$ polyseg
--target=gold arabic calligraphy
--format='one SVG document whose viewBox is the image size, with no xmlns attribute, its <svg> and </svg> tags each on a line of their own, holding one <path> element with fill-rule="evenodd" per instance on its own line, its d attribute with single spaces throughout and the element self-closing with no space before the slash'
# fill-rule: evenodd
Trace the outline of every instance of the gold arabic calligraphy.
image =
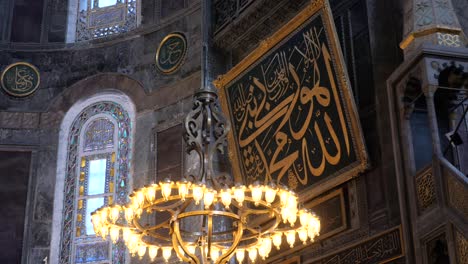
<svg viewBox="0 0 468 264">
<path fill-rule="evenodd" d="M 251 75 L 247 84 L 239 82 L 233 102 L 233 112 L 234 118 L 237 123 L 237 139 L 245 168 L 249 177 L 253 178 L 259 175 L 265 175 L 263 180 L 281 182 L 284 175 L 291 182 L 290 174 L 294 174 L 299 182 L 304 186 L 308 183 L 309 175 L 316 176 L 321 176 L 326 169 L 327 165 L 337 165 L 345 154 L 350 155 L 351 145 L 337 86 L 334 77 L 331 63 L 332 59 L 327 46 L 323 41 L 324 30 L 314 27 L 302 33 L 303 41 L 286 52 L 282 50 L 273 54 L 269 62 L 261 65 L 261 75 Z M 300 63 L 292 58 L 300 58 Z M 323 75 L 321 69 L 327 71 Z M 293 144 L 299 146 L 294 149 Z M 315 157 L 313 163 L 311 155 Z M 325 82 L 330 87 L 325 87 Z"/>
<path fill-rule="evenodd" d="M 6 76 L 6 83 L 8 84 L 8 88 L 11 90 L 15 92 L 19 92 L 20 93 L 29 91 L 33 88 L 35 77 L 34 79 L 33 73 L 30 69 L 21 67 L 22 66 L 18 66 L 13 68 L 14 72 L 13 74 L 11 73 Z"/>
<path fill-rule="evenodd" d="M 162 65 L 163 64 L 175 65 L 181 58 L 184 51 L 183 50 L 184 48 L 182 42 L 178 40 L 177 40 L 167 44 L 162 57 L 160 61 Z"/>
</svg>

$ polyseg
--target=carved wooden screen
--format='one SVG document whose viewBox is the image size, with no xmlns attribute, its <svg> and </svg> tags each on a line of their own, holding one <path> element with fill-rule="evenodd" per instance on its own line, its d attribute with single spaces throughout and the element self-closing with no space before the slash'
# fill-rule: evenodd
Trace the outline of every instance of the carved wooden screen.
<svg viewBox="0 0 468 264">
<path fill-rule="evenodd" d="M 232 131 L 229 136 L 229 143 L 235 176 L 248 183 L 257 180 L 264 182 L 271 181 L 286 185 L 298 192 L 305 194 L 304 199 L 343 182 L 367 168 L 367 156 L 349 83 L 327 1 L 315 1 L 230 71 L 215 82 L 220 91 L 220 96 L 223 109 L 229 116 L 232 126 Z"/>
</svg>

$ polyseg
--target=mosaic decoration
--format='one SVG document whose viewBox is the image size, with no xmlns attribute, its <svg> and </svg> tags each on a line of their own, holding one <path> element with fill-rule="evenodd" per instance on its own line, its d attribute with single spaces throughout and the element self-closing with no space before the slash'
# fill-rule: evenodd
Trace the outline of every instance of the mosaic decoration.
<svg viewBox="0 0 468 264">
<path fill-rule="evenodd" d="M 416 183 L 416 191 L 418 202 L 418 208 L 420 212 L 424 212 L 428 208 L 432 206 L 436 202 L 436 198 L 434 178 L 432 172 L 432 167 L 431 167 L 417 175 L 415 179 Z"/>
<path fill-rule="evenodd" d="M 165 74 L 170 74 L 177 70 L 181 65 L 185 58 L 186 53 L 187 49 L 187 44 L 186 39 L 184 35 L 180 33 L 172 33 L 165 37 L 161 42 L 158 48 L 156 55 L 156 65 L 158 70 Z"/>
<path fill-rule="evenodd" d="M 116 103 L 107 101 L 94 104 L 84 109 L 74 121 L 70 129 L 67 148 L 68 152 L 65 178 L 64 189 L 64 199 L 62 223 L 62 230 L 60 246 L 60 263 L 65 264 L 69 264 L 73 263 L 71 257 L 73 244 L 75 243 L 73 225 L 75 217 L 74 212 L 77 205 L 76 189 L 80 178 L 77 174 L 83 161 L 79 156 L 79 148 L 82 144 L 80 141 L 80 133 L 86 121 L 98 114 L 104 114 L 113 118 L 117 122 L 118 134 L 117 150 L 116 155 L 111 155 L 111 162 L 117 163 L 115 174 L 115 183 L 114 202 L 120 204 L 126 204 L 129 191 L 129 162 L 131 159 L 131 154 L 130 147 L 132 138 L 129 136 L 132 130 L 130 117 L 123 107 Z M 112 247 L 112 263 L 117 264 L 121 264 L 125 263 L 125 247 L 122 242 Z M 82 255 L 74 258 L 84 259 L 86 255 Z M 78 237 L 77 242 L 82 241 Z M 114 162 L 112 156 L 116 157 Z"/>
<path fill-rule="evenodd" d="M 316 262 L 320 264 L 333 264 L 358 263 L 363 264 L 386 263 L 404 256 L 403 241 L 402 242 L 401 228 L 398 227 L 372 237 L 366 241 L 350 247 Z"/>
<path fill-rule="evenodd" d="M 229 117 L 232 127 L 229 137 L 229 147 L 235 175 L 242 175 L 242 182 L 251 183 L 258 180 L 263 183 L 273 182 L 286 185 L 298 193 L 312 195 L 308 191 L 320 183 L 324 184 L 325 189 L 331 188 L 362 172 L 367 166 L 367 155 L 344 63 L 340 54 L 339 45 L 327 1 L 315 1 L 225 75 L 220 77 L 215 83 L 220 92 L 220 97 L 223 110 Z"/>
<path fill-rule="evenodd" d="M 127 32 L 137 27 L 137 0 L 118 0 L 116 4 L 108 7 L 98 7 L 98 1 L 94 0 L 94 6 L 91 7 L 91 0 L 79 1 L 85 6 L 79 6 L 78 9 L 77 25 L 76 30 L 76 41 L 82 41 L 94 39 Z"/>
<path fill-rule="evenodd" d="M 20 62 L 9 65 L 5 68 L 2 74 L 0 79 L 2 87 L 6 93 L 12 96 L 19 97 L 24 97 L 29 95 L 35 92 L 39 86 L 40 80 L 40 76 L 39 72 L 36 67 L 31 64 L 24 62 Z"/>
</svg>

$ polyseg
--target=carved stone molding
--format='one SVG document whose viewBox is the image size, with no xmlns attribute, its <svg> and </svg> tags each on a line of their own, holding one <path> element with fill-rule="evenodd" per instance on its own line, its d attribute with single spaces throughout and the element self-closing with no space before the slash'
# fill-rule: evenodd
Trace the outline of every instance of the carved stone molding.
<svg viewBox="0 0 468 264">
<path fill-rule="evenodd" d="M 451 207 L 457 211 L 465 217 L 465 219 L 468 219 L 468 189 L 464 186 L 462 182 L 458 181 L 453 175 L 450 175 L 446 170 L 447 176 L 446 174 L 447 184 L 448 202 L 450 207 Z"/>
<path fill-rule="evenodd" d="M 457 230 L 455 231 L 456 251 L 458 263 L 468 263 L 468 241 L 466 237 L 460 232 Z"/>
<path fill-rule="evenodd" d="M 436 200 L 435 185 L 434 178 L 431 166 L 415 177 L 415 182 L 416 190 L 418 205 L 418 209 L 420 214 L 421 214 L 436 203 L 437 198 Z"/>
</svg>

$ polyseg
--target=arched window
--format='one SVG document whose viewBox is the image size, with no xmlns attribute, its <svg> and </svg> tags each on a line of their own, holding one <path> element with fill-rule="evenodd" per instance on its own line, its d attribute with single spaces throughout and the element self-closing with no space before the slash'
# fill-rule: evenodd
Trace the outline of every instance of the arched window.
<svg viewBox="0 0 468 264">
<path fill-rule="evenodd" d="M 122 241 L 115 245 L 96 236 L 91 221 L 90 213 L 102 206 L 115 203 L 120 204 L 126 204 L 131 184 L 130 171 L 132 132 L 134 113 L 131 115 L 121 104 L 110 101 L 95 101 L 82 109 L 75 115 L 71 124 L 64 119 L 62 130 L 61 140 L 67 139 L 65 151 L 66 155 L 59 150 L 59 157 L 65 158 L 62 162 L 65 166 L 61 167 L 59 159 L 56 193 L 56 202 L 54 206 L 54 223 L 60 222 L 60 226 L 54 226 L 51 249 L 51 263 L 71 264 L 86 263 L 126 263 L 126 249 Z M 63 183 L 59 180 L 63 169 Z M 73 115 L 67 113 L 66 119 Z M 63 131 L 66 125 L 68 131 Z M 61 207 L 60 213 L 56 210 Z"/>
<path fill-rule="evenodd" d="M 126 32 L 137 27 L 137 0 L 70 0 L 69 5 L 67 42 L 71 42 L 88 40 Z"/>
</svg>

